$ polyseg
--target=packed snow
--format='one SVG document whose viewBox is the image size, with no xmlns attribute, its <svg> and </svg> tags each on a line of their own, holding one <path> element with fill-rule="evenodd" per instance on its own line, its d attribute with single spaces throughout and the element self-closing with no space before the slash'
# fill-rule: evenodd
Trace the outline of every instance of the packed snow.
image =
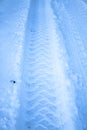
<svg viewBox="0 0 87 130">
<path fill-rule="evenodd" d="M 87 4 L 86 0 L 29 0 L 1 0 L 0 3 L 0 130 L 87 130 L 87 73 L 87 26 Z"/>
</svg>

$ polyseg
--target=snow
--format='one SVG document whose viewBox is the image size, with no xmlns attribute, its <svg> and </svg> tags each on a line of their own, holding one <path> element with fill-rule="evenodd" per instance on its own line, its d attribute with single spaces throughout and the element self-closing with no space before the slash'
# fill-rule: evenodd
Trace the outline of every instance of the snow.
<svg viewBox="0 0 87 130">
<path fill-rule="evenodd" d="M 50 130 L 87 130 L 87 102 L 86 104 L 87 96 L 87 54 L 86 50 L 87 46 L 86 44 L 87 38 L 86 34 L 87 32 L 86 23 L 87 25 L 87 5 L 86 0 L 48 0 L 25 0 L 27 1 L 20 0 L 5 0 L 7 1 L 1 0 L 0 3 L 0 130 Z"/>
</svg>

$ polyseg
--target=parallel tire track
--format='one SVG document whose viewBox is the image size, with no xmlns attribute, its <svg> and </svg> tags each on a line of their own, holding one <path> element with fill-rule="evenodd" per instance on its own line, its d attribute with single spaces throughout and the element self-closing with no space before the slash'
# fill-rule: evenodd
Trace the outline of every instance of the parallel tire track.
<svg viewBox="0 0 87 130">
<path fill-rule="evenodd" d="M 81 0 L 79 1 L 77 0 L 73 2 L 72 0 L 70 1 L 62 1 L 64 0 L 60 1 L 52 2 L 52 6 L 57 17 L 58 23 L 58 25 L 60 28 L 64 38 L 65 39 L 64 44 L 67 51 L 68 57 L 68 63 L 71 69 L 69 73 L 70 76 L 75 87 L 76 91 L 76 96 L 77 94 L 76 100 L 79 114 L 79 118 L 78 119 L 81 123 L 80 122 L 81 126 L 77 125 L 81 128 L 87 128 L 85 120 L 86 121 L 87 119 L 84 113 L 87 113 L 86 106 L 86 105 L 84 102 L 84 100 L 87 100 L 87 95 L 86 97 L 87 89 L 87 59 L 86 46 L 85 41 L 87 41 L 86 39 L 87 39 L 84 34 L 85 32 L 86 34 L 87 30 L 84 25 L 86 25 L 87 18 L 86 14 L 87 10 L 87 5 Z M 75 4 L 75 8 L 74 6 Z"/>
</svg>

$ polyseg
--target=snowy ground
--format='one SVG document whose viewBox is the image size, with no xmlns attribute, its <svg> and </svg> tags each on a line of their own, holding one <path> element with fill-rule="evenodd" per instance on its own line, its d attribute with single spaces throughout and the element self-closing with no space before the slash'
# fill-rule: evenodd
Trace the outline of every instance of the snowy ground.
<svg viewBox="0 0 87 130">
<path fill-rule="evenodd" d="M 87 73 L 87 35 L 86 37 L 87 29 L 87 4 L 86 0 L 29 0 L 1 0 L 0 3 L 0 76 L 0 130 L 87 130 Z"/>
</svg>

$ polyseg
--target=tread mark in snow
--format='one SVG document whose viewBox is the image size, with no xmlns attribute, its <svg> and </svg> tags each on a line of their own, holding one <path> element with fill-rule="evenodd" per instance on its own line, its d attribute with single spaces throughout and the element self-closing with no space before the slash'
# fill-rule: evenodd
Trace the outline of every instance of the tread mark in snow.
<svg viewBox="0 0 87 130">
<path fill-rule="evenodd" d="M 33 0 L 31 2 L 30 9 L 27 21 L 26 31 L 25 34 L 24 50 L 23 67 L 23 74 L 22 78 L 23 82 L 22 94 L 21 98 L 22 98 L 21 110 L 20 115 L 21 121 L 18 125 L 22 125 L 21 130 L 29 130 L 27 129 L 36 130 L 49 130 L 47 129 L 54 130 L 58 129 L 67 130 L 76 130 L 75 127 L 75 123 L 74 121 L 76 117 L 77 119 L 77 110 L 74 99 L 74 89 L 72 89 L 72 86 L 66 73 L 65 67 L 66 61 L 63 53 L 64 51 L 61 45 L 62 39 L 62 37 L 59 30 L 58 31 L 58 36 L 56 30 L 55 17 L 52 11 L 51 5 L 50 4 L 50 0 L 46 1 L 46 0 L 39 1 Z M 71 89 L 72 92 L 68 92 L 70 91 L 67 89 Z"/>
</svg>

